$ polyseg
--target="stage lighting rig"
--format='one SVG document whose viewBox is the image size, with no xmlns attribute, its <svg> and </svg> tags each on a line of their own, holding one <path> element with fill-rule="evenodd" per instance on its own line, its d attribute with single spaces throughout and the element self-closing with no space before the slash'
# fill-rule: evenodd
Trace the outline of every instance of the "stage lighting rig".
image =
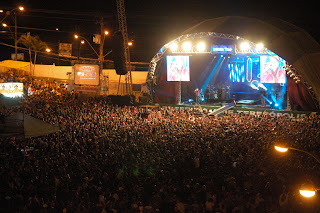
<svg viewBox="0 0 320 213">
<path fill-rule="evenodd" d="M 197 48 L 198 52 L 204 52 L 206 48 L 206 46 L 204 42 L 200 42 L 197 44 Z"/>
<path fill-rule="evenodd" d="M 187 52 L 191 52 L 192 48 L 192 46 L 191 42 L 187 41 L 183 43 L 182 47 L 183 51 Z"/>
<path fill-rule="evenodd" d="M 248 42 L 244 42 L 240 44 L 240 49 L 243 51 L 248 51 L 250 47 L 249 43 Z"/>
<path fill-rule="evenodd" d="M 178 49 L 178 44 L 176 43 L 172 43 L 170 46 L 170 48 L 172 52 L 176 52 Z"/>
</svg>

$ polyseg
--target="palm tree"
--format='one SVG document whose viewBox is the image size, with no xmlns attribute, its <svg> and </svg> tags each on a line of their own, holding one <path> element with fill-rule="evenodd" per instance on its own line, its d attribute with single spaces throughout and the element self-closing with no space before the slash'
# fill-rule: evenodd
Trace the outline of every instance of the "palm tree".
<svg viewBox="0 0 320 213">
<path fill-rule="evenodd" d="M 33 74 L 35 70 L 36 59 L 37 57 L 37 53 L 42 51 L 46 49 L 47 45 L 46 43 L 40 40 L 38 36 L 34 36 L 32 40 L 32 50 L 33 50 L 35 55 L 34 56 L 34 65 Z"/>
<path fill-rule="evenodd" d="M 34 74 L 37 55 L 37 54 L 39 51 L 43 51 L 47 46 L 45 42 L 41 41 L 39 38 L 39 36 L 32 36 L 29 31 L 27 34 L 21 35 L 19 39 L 18 38 L 18 43 L 20 43 L 27 47 L 29 51 L 30 63 L 30 73 Z M 33 65 L 34 63 L 33 70 L 32 68 L 32 52 L 33 50 L 35 54 L 34 57 Z"/>
<path fill-rule="evenodd" d="M 19 43 L 23 44 L 27 49 L 28 47 L 29 52 L 30 64 L 30 74 L 32 70 L 32 57 L 31 53 L 32 48 L 33 38 L 30 33 L 29 31 L 27 34 L 21 35 L 19 39 L 18 38 L 18 43 Z"/>
</svg>

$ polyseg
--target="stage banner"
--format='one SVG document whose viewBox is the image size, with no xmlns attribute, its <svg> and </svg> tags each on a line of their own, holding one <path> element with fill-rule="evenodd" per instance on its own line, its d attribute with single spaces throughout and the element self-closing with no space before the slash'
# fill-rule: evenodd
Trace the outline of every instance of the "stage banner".
<svg viewBox="0 0 320 213">
<path fill-rule="evenodd" d="M 211 53 L 214 54 L 235 54 L 235 49 L 234 45 L 212 45 L 211 48 Z"/>
</svg>

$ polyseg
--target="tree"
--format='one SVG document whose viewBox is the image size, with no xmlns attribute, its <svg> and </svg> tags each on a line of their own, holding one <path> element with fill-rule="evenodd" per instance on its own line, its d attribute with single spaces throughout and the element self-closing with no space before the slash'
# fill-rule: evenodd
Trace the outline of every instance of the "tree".
<svg viewBox="0 0 320 213">
<path fill-rule="evenodd" d="M 46 43 L 40 40 L 39 36 L 32 36 L 29 31 L 27 34 L 21 35 L 19 39 L 18 38 L 18 43 L 20 43 L 23 45 L 28 48 L 29 52 L 30 64 L 30 73 L 34 74 L 36 61 L 37 55 L 37 53 L 42 51 L 47 47 Z M 33 62 L 34 66 L 32 70 L 32 67 L 32 51 L 34 51 L 34 58 Z"/>
<path fill-rule="evenodd" d="M 18 38 L 18 43 L 19 43 L 23 44 L 27 49 L 28 47 L 29 52 L 30 64 L 30 74 L 32 70 L 32 56 L 31 52 L 32 48 L 33 37 L 31 35 L 29 31 L 27 34 L 21 35 L 19 39 Z"/>
<path fill-rule="evenodd" d="M 32 49 L 34 52 L 35 53 L 34 58 L 34 65 L 33 74 L 35 70 L 36 59 L 37 57 L 37 53 L 42 51 L 46 49 L 47 46 L 45 42 L 41 41 L 38 36 L 35 36 L 34 38 L 33 36 Z"/>
</svg>

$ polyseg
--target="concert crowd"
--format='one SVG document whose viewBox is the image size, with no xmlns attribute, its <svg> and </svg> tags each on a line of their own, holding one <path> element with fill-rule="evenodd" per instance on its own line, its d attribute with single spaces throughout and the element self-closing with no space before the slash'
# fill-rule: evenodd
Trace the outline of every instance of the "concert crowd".
<svg viewBox="0 0 320 213">
<path fill-rule="evenodd" d="M 108 99 L 103 97 L 84 98 L 74 94 L 69 94 L 57 83 L 29 79 L 25 82 L 34 92 L 23 100 L 23 106 L 15 109 L 54 125 L 59 125 L 60 131 L 48 135 L 24 139 L 16 137 L 0 138 L 1 164 L 0 188 L 1 212 L 155 212 L 233 212 L 320 212 L 320 195 L 310 200 L 300 197 L 298 190 L 303 181 L 310 180 L 319 186 L 320 169 L 316 161 L 303 153 L 291 152 L 284 154 L 276 153 L 273 148 L 274 143 L 278 141 L 290 143 L 291 146 L 306 150 L 320 156 L 320 117 L 315 114 L 299 120 L 283 117 L 273 118 L 267 115 L 256 116 L 241 114 L 224 115 L 219 117 L 201 116 L 202 109 L 165 107 L 150 109 L 133 106 L 115 106 L 110 104 Z"/>
</svg>

